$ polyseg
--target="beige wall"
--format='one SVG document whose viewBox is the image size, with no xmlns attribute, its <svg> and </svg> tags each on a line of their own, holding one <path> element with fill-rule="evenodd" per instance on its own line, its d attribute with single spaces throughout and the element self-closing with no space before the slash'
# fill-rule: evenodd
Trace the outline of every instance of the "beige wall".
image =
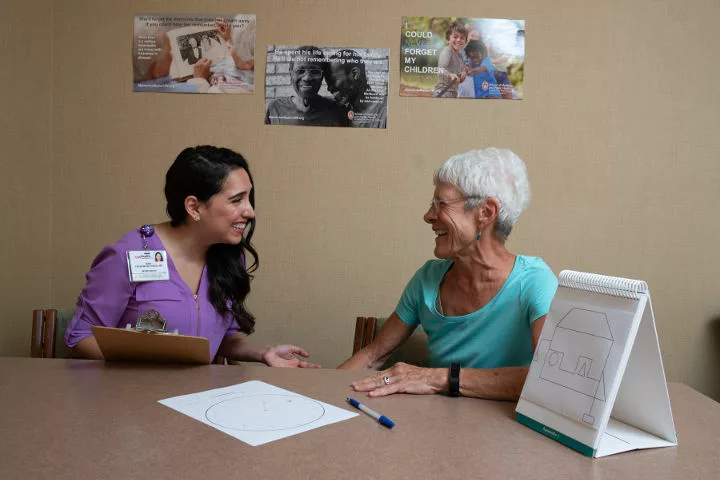
<svg viewBox="0 0 720 480">
<path fill-rule="evenodd" d="M 53 73 L 52 82 L 23 87 L 24 102 L 6 89 L 2 95 L 14 119 L 1 135 L 11 144 L 11 179 L 1 181 L 6 189 L 3 213 L 17 230 L 3 254 L 3 312 L 11 312 L 0 347 L 1 354 L 25 353 L 29 335 L 28 311 L 32 303 L 48 299 L 52 305 L 72 306 L 84 282 L 84 273 L 98 250 L 138 224 L 163 221 L 162 181 L 165 169 L 184 146 L 205 143 L 227 145 L 248 156 L 256 180 L 258 226 L 255 240 L 262 259 L 249 304 L 258 319 L 257 338 L 269 342 L 296 342 L 308 348 L 316 361 L 332 368 L 350 352 L 355 314 L 390 314 L 407 280 L 432 252 L 433 236 L 420 219 L 432 193 L 431 172 L 452 153 L 493 145 L 514 149 L 528 163 L 534 198 L 508 244 L 513 252 L 543 256 L 556 273 L 566 268 L 644 279 L 650 284 L 667 375 L 720 399 L 720 326 L 718 224 L 720 171 L 719 94 L 713 84 L 720 70 L 707 47 L 720 44 L 717 1 L 625 1 L 592 2 L 518 0 L 513 2 L 349 1 L 215 2 L 165 1 L 103 2 L 77 1 L 54 2 L 54 24 L 46 8 L 40 11 L 41 35 L 52 31 L 53 59 L 36 36 L 31 41 L 42 54 L 26 67 Z M 183 96 L 131 93 L 130 51 L 134 12 L 234 12 L 258 14 L 257 50 L 263 52 L 267 43 L 391 47 L 391 65 L 398 65 L 401 15 L 459 15 L 526 19 L 527 25 L 525 101 L 483 102 L 402 98 L 397 95 L 398 71 L 392 68 L 387 131 L 263 126 L 263 74 L 258 74 L 255 96 Z M 51 120 L 27 112 L 26 103 L 45 112 L 52 102 Z M 42 252 L 28 267 L 22 254 Z M 3 16 L 2 27 L 17 30 L 16 22 Z M 40 236 L 36 246 L 24 241 L 32 232 Z M 33 193 L 38 180 L 52 192 Z M 264 72 L 264 57 L 257 55 L 257 71 Z M 41 10 L 16 7 L 20 16 Z M 52 151 L 51 168 L 36 168 L 38 157 L 46 167 Z M 18 81 L 2 73 L 5 86 Z M 32 163 L 12 159 L 32 157 Z"/>
<path fill-rule="evenodd" d="M 50 299 L 51 276 L 50 259 L 50 243 L 52 228 L 51 121 L 52 76 L 50 71 L 52 35 L 52 0 L 43 0 L 35 2 L 6 1 L 0 2 L 0 49 L 3 53 L 0 69 L 0 144 L 2 148 L 0 159 L 0 277 L 0 309 L 3 319 L 0 334 L 0 355 L 28 355 L 30 343 L 30 322 L 32 306 L 47 304 Z"/>
</svg>

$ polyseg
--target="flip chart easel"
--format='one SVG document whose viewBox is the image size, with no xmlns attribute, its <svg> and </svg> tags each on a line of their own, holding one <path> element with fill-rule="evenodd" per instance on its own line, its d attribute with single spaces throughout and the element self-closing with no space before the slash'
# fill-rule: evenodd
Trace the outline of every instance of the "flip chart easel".
<svg viewBox="0 0 720 480">
<path fill-rule="evenodd" d="M 518 421 L 590 457 L 600 457 L 630 450 L 678 445 L 648 287 L 643 281 L 566 270 L 559 274 L 559 287 L 542 331 L 516 411 Z"/>
</svg>

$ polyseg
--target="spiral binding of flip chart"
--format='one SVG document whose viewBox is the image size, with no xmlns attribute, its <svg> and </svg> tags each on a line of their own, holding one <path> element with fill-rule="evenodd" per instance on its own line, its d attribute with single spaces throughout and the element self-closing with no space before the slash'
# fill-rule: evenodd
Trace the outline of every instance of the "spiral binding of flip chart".
<svg viewBox="0 0 720 480">
<path fill-rule="evenodd" d="M 614 296 L 636 299 L 649 292 L 647 283 L 643 281 L 583 272 L 579 272 L 570 270 L 563 270 L 559 276 L 559 285 L 561 286 Z"/>
</svg>

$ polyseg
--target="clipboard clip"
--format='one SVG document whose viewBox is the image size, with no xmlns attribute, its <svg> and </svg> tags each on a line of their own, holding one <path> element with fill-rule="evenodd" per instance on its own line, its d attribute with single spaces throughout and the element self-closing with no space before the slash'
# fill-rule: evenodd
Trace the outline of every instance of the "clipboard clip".
<svg viewBox="0 0 720 480">
<path fill-rule="evenodd" d="M 165 319 L 161 317 L 158 311 L 153 309 L 152 308 L 138 318 L 134 330 L 141 332 L 152 333 L 167 333 L 167 323 Z M 126 328 L 132 329 L 129 323 Z"/>
</svg>

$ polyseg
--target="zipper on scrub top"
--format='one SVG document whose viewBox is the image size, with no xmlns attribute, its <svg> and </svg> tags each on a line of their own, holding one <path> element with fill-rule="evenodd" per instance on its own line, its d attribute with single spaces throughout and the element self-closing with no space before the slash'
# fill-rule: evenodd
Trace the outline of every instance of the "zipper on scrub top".
<svg viewBox="0 0 720 480">
<path fill-rule="evenodd" d="M 198 314 L 197 319 L 197 323 L 196 336 L 200 336 L 200 307 L 197 293 L 193 295 L 195 301 Z"/>
</svg>

